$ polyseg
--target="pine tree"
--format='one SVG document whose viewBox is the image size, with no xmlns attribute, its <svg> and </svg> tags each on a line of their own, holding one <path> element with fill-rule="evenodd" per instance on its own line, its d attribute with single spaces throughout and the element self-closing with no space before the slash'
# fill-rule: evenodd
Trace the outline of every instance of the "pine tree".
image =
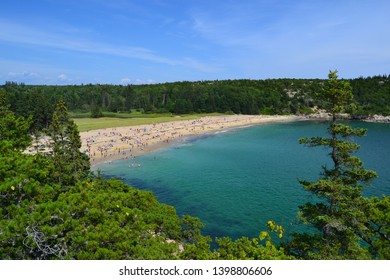
<svg viewBox="0 0 390 280">
<path fill-rule="evenodd" d="M 373 216 L 369 213 L 380 211 L 378 207 L 374 205 L 374 200 L 362 197 L 363 188 L 370 185 L 370 181 L 377 176 L 375 172 L 364 168 L 363 163 L 358 157 L 352 155 L 361 147 L 352 141 L 351 138 L 365 136 L 367 129 L 353 128 L 338 121 L 338 117 L 350 103 L 352 96 L 351 86 L 346 81 L 338 80 L 337 71 L 331 71 L 327 82 L 321 95 L 323 105 L 332 116 L 328 130 L 329 137 L 316 137 L 300 139 L 300 143 L 312 147 L 326 147 L 329 151 L 329 155 L 332 161 L 332 166 L 323 166 L 322 178 L 315 182 L 300 181 L 304 188 L 318 197 L 316 204 L 311 202 L 300 207 L 299 217 L 305 222 L 314 226 L 317 231 L 312 234 L 296 234 L 294 240 L 288 245 L 291 252 L 306 259 L 365 259 L 378 257 L 378 247 L 388 246 L 386 240 L 374 249 L 374 243 L 381 237 L 378 230 L 383 232 L 386 228 L 373 224 Z M 386 223 L 382 217 L 382 224 Z"/>
<path fill-rule="evenodd" d="M 86 175 L 86 174 L 89 169 L 89 161 L 86 155 L 80 152 L 81 142 L 78 130 L 76 124 L 70 119 L 65 102 L 61 100 L 57 104 L 53 115 L 52 122 L 48 130 L 48 134 L 51 138 L 51 142 L 50 146 L 51 150 L 51 154 L 55 167 L 55 171 L 53 175 L 58 183 L 62 185 L 73 185 L 79 179 Z"/>
</svg>

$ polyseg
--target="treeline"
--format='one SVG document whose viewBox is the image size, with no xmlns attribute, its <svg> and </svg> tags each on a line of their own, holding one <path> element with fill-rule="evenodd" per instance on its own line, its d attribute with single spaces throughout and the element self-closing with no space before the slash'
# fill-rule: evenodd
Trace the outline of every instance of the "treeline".
<svg viewBox="0 0 390 280">
<path fill-rule="evenodd" d="M 7 94 L 7 98 L 15 115 L 27 117 L 33 115 L 36 128 L 48 127 L 55 103 L 62 99 L 71 112 L 90 112 L 93 117 L 103 116 L 102 112 L 129 112 L 135 110 L 147 113 L 165 113 L 169 112 L 175 114 L 200 113 L 209 113 L 213 112 L 243 114 L 303 114 L 312 112 L 313 105 L 322 106 L 319 97 L 325 80 L 317 79 L 268 79 L 266 80 L 236 80 L 185 82 L 181 82 L 147 85 L 98 85 L 40 86 L 33 86 L 8 82 L 1 87 Z M 354 98 L 353 103 L 357 105 L 356 110 L 350 113 L 361 116 L 366 116 L 373 114 L 390 115 L 390 76 L 383 75 L 371 77 L 348 80 L 352 87 Z"/>
</svg>

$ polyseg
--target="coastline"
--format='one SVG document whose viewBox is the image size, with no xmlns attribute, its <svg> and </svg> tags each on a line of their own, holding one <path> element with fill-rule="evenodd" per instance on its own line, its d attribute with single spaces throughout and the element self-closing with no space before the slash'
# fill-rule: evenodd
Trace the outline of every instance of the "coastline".
<svg viewBox="0 0 390 280">
<path fill-rule="evenodd" d="M 339 114 L 337 115 L 338 119 L 345 120 L 353 120 L 366 122 L 377 123 L 390 123 L 390 116 L 376 115 L 377 114 L 372 115 L 359 117 L 357 116 L 351 116 L 350 114 L 342 113 L 344 114 Z M 319 112 L 321 113 L 317 113 L 306 115 L 302 117 L 306 119 L 317 120 L 331 120 L 333 116 L 329 113 L 323 112 Z"/>
<path fill-rule="evenodd" d="M 195 120 L 177 121 L 147 125 L 131 126 L 101 129 L 86 131 L 80 133 L 82 144 L 81 151 L 87 154 L 90 158 L 91 167 L 95 167 L 100 164 L 107 163 L 116 160 L 134 157 L 149 153 L 168 146 L 174 141 L 186 136 L 201 135 L 233 128 L 264 124 L 274 122 L 287 122 L 307 119 L 303 117 L 291 115 L 282 116 L 256 115 L 228 115 L 224 116 L 215 116 L 203 117 Z"/>
</svg>

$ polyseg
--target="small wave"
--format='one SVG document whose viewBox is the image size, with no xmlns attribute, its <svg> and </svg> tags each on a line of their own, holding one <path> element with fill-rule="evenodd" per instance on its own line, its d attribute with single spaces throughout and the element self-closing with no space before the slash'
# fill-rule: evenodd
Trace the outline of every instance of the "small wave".
<svg viewBox="0 0 390 280">
<path fill-rule="evenodd" d="M 134 163 L 127 166 L 130 168 L 137 168 L 141 167 L 141 164 L 138 164 Z"/>
<path fill-rule="evenodd" d="M 253 125 L 247 125 L 243 126 L 238 127 L 240 128 L 247 128 L 255 126 Z"/>
<path fill-rule="evenodd" d="M 223 131 L 219 131 L 215 132 L 215 134 L 219 134 L 228 132 L 228 130 L 221 130 Z"/>
</svg>

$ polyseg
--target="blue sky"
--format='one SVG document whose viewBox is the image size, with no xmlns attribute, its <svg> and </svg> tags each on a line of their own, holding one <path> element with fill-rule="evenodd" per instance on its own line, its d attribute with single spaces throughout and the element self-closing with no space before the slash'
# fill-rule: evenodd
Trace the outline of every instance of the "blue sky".
<svg viewBox="0 0 390 280">
<path fill-rule="evenodd" d="M 0 11 L 0 85 L 7 81 L 22 82 L 28 84 L 85 84 L 89 83 L 130 84 L 226 79 L 309 78 L 326 78 L 329 70 L 338 69 L 340 77 L 351 78 L 390 74 L 390 0 L 336 0 L 207 0 L 2 0 Z"/>
</svg>

